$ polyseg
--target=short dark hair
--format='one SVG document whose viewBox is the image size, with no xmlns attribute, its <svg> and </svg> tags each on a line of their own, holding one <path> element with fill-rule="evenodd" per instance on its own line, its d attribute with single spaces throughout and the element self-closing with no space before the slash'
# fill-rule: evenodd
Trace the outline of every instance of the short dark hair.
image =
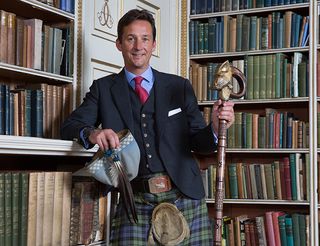
<svg viewBox="0 0 320 246">
<path fill-rule="evenodd" d="M 157 39 L 156 38 L 156 34 L 155 21 L 151 13 L 146 10 L 143 10 L 133 9 L 129 11 L 123 16 L 121 18 L 119 21 L 117 29 L 118 36 L 118 40 L 121 42 L 124 27 L 125 27 L 131 24 L 133 21 L 138 20 L 144 20 L 148 21 L 151 25 L 153 33 L 153 40 Z"/>
</svg>

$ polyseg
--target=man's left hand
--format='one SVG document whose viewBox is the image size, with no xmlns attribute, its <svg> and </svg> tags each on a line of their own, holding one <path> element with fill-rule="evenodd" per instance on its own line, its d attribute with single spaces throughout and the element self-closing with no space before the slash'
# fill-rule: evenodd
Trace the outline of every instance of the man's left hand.
<svg viewBox="0 0 320 246">
<path fill-rule="evenodd" d="M 233 106 L 234 108 L 234 103 L 231 101 L 221 102 L 223 101 L 219 99 L 219 100 L 215 102 L 212 108 L 212 116 L 211 120 L 212 122 L 212 126 L 216 135 L 218 136 L 219 120 L 219 119 L 223 119 L 227 121 L 226 129 L 227 128 L 228 129 L 234 122 L 234 111 Z"/>
</svg>

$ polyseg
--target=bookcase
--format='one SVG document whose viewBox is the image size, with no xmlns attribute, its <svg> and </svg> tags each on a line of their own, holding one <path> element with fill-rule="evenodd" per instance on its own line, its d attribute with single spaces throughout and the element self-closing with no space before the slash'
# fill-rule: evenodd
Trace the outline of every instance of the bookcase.
<svg viewBox="0 0 320 246">
<path fill-rule="evenodd" d="M 286 242 L 290 243 L 294 241 L 296 245 L 319 245 L 318 204 L 318 132 L 319 127 L 318 112 L 318 95 L 317 60 L 319 45 L 319 1 L 310 1 L 226 0 L 191 0 L 182 2 L 182 30 L 181 35 L 182 47 L 186 47 L 187 53 L 182 53 L 181 62 L 185 61 L 186 67 L 180 73 L 189 77 L 206 121 L 210 122 L 211 106 L 217 98 L 217 93 L 212 88 L 214 73 L 217 66 L 226 60 L 243 72 L 247 78 L 247 92 L 244 98 L 235 100 L 235 123 L 228 131 L 228 147 L 226 151 L 225 188 L 223 239 L 227 244 L 231 241 L 237 245 L 245 242 L 257 245 L 268 242 L 268 246 Z M 206 191 L 209 213 L 213 218 L 216 155 L 198 157 L 203 168 L 203 178 Z M 237 84 L 233 82 L 233 90 L 238 91 Z"/>
<path fill-rule="evenodd" d="M 70 225 L 70 205 L 62 204 L 67 194 L 67 201 L 71 201 L 71 172 L 79 169 L 90 159 L 97 149 L 86 150 L 74 141 L 59 140 L 60 125 L 75 106 L 81 92 L 81 36 L 82 0 L 62 0 L 58 1 L 42 0 L 12 0 L 0 2 L 0 164 L 0 245 L 43 245 L 35 242 L 36 232 L 42 239 L 42 233 L 46 238 L 46 242 L 58 245 L 69 245 L 69 234 L 70 228 L 65 228 Z M 78 191 L 84 189 L 82 184 L 78 183 Z M 44 210 L 36 209 L 41 202 Z M 35 221 L 35 215 L 42 218 L 40 225 L 39 219 Z M 51 205 L 44 205 L 47 201 L 52 201 Z M 78 237 L 72 234 L 77 244 Z M 34 228 L 26 230 L 26 223 L 29 228 Z M 40 197 L 40 190 L 44 196 Z M 65 211 L 61 207 L 69 209 Z M 44 229 L 40 228 L 42 224 Z M 64 232 L 68 233 L 62 236 Z"/>
</svg>

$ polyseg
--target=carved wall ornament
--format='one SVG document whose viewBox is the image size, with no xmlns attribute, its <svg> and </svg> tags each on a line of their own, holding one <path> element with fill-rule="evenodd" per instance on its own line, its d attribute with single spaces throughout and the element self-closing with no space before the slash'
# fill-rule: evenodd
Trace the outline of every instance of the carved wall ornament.
<svg viewBox="0 0 320 246">
<path fill-rule="evenodd" d="M 110 30 L 113 26 L 114 21 L 112 15 L 111 17 L 111 12 L 109 6 L 109 0 L 104 0 L 104 3 L 100 12 L 97 13 L 97 14 L 99 21 L 102 26 L 107 26 Z"/>
</svg>

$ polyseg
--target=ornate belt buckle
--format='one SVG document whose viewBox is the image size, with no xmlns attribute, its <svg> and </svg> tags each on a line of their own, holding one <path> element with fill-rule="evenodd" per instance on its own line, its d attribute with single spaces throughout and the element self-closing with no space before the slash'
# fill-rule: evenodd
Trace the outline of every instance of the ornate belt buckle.
<svg viewBox="0 0 320 246">
<path fill-rule="evenodd" d="M 158 177 L 154 177 L 149 179 L 148 181 L 149 189 L 150 193 L 156 194 L 158 193 L 165 192 L 171 190 L 171 185 L 170 178 L 166 176 L 160 176 Z"/>
</svg>

